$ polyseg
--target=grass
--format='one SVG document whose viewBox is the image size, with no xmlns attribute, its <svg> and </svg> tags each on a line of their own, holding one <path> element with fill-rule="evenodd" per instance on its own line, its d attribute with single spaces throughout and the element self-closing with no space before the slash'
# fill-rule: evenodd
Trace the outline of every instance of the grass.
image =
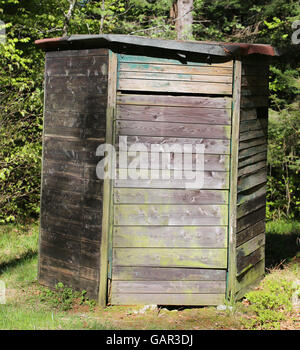
<svg viewBox="0 0 300 350">
<path fill-rule="evenodd" d="M 300 260 L 295 259 L 288 264 L 284 265 L 280 268 L 275 268 L 270 271 L 259 286 L 253 291 L 247 293 L 243 302 L 253 313 L 251 317 L 243 320 L 245 327 L 249 329 L 270 330 L 279 330 L 288 329 L 286 330 L 300 329 L 300 308 L 297 309 L 293 308 L 292 301 L 292 296 L 296 291 L 298 289 L 300 293 L 300 285 L 296 286 L 295 281 L 300 281 Z"/>
<path fill-rule="evenodd" d="M 266 265 L 269 269 L 285 262 L 290 262 L 292 258 L 299 257 L 300 259 L 300 222 L 296 222 L 294 221 L 290 222 L 282 221 L 273 221 L 267 223 L 266 228 Z"/>
<path fill-rule="evenodd" d="M 198 329 L 300 329 L 299 321 L 300 317 L 299 311 L 291 309 L 291 294 L 295 292 L 294 281 L 300 279 L 300 264 L 299 247 L 296 242 L 300 234 L 300 223 L 294 222 L 269 222 L 267 228 L 266 257 L 268 272 L 265 278 L 255 290 L 247 294 L 243 301 L 232 304 L 234 311 L 224 310 L 218 310 L 214 307 L 184 308 L 160 308 L 139 313 L 141 307 L 135 306 L 112 306 L 102 309 L 83 297 L 83 296 L 68 289 L 61 288 L 56 291 L 51 291 L 37 284 L 37 255 L 38 225 L 34 223 L 26 225 L 11 225 L 0 226 L 0 280 L 5 282 L 7 290 L 7 301 L 5 305 L 0 305 L 0 329 L 14 330 L 59 329 L 89 329 L 94 330 L 117 329 L 149 329 L 153 330 Z"/>
<path fill-rule="evenodd" d="M 15 263 L 19 263 L 19 261 L 28 257 L 32 256 L 37 253 L 38 239 L 38 224 L 36 223 L 23 225 L 21 224 L 16 224 L 0 225 L 0 267 L 4 268 L 3 267 L 7 265 L 12 265 Z"/>
</svg>

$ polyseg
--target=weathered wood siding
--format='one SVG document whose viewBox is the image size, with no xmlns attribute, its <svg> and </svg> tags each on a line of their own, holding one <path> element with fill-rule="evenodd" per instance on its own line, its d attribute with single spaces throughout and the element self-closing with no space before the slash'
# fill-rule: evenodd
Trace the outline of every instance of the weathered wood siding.
<svg viewBox="0 0 300 350">
<path fill-rule="evenodd" d="M 178 60 L 121 54 L 119 57 L 119 70 L 118 89 L 121 91 L 136 91 L 157 92 L 206 94 L 223 95 L 232 95 L 232 61 L 224 63 L 217 63 L 211 64 L 186 61 L 183 63 Z"/>
<path fill-rule="evenodd" d="M 59 281 L 80 290 L 86 290 L 91 297 L 96 298 L 98 294 L 99 282 L 99 268 L 102 214 L 102 181 L 97 179 L 95 169 L 100 157 L 96 157 L 96 148 L 105 141 L 105 128 L 107 91 L 108 49 L 94 49 L 90 50 L 52 52 L 46 53 L 43 153 L 41 212 L 40 252 L 39 257 L 39 282 L 52 287 Z"/>
<path fill-rule="evenodd" d="M 263 61 L 253 60 L 248 59 L 243 61 L 242 68 L 241 100 L 239 148 L 239 158 L 237 192 L 237 223 L 236 246 L 236 273 L 237 279 L 236 288 L 237 296 L 241 297 L 250 286 L 264 276 L 265 262 L 265 255 L 264 251 L 265 239 L 265 217 L 266 195 L 267 169 L 267 139 L 268 105 L 268 63 Z"/>
<path fill-rule="evenodd" d="M 226 288 L 229 170 L 231 122 L 231 97 L 190 96 L 185 93 L 204 94 L 231 95 L 232 83 L 232 62 L 218 65 L 210 65 L 190 62 L 183 64 L 178 61 L 126 55 L 119 55 L 118 70 L 118 90 L 115 117 L 115 138 L 117 155 L 127 156 L 128 164 L 125 168 L 118 159 L 115 178 L 113 186 L 113 227 L 111 247 L 112 270 L 111 275 L 112 282 L 110 300 L 111 304 L 142 304 L 215 305 L 223 302 Z M 176 151 L 171 153 L 171 162 L 168 168 L 164 168 L 161 159 L 154 163 L 147 163 L 155 153 L 164 158 L 175 144 L 204 145 L 204 168 L 200 171 L 204 178 L 204 186 L 200 189 L 186 189 L 187 179 L 175 177 L 181 169 L 176 161 Z M 141 169 L 139 179 L 121 178 L 139 165 Z M 152 179 L 148 177 L 153 169 L 160 173 L 159 179 Z M 119 140 L 120 136 L 126 137 L 127 151 Z M 155 143 L 156 146 L 149 157 L 147 153 Z M 198 155 L 193 151 L 192 159 L 194 163 Z M 130 152 L 130 147 L 135 147 L 136 154 Z M 182 93 L 176 96 L 164 93 Z"/>
</svg>

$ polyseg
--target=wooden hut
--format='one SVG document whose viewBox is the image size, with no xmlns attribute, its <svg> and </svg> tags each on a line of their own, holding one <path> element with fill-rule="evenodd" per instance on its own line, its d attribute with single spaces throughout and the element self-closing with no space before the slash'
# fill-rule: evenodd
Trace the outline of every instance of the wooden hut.
<svg viewBox="0 0 300 350">
<path fill-rule="evenodd" d="M 100 304 L 217 305 L 223 303 L 225 298 L 243 296 L 246 290 L 264 275 L 265 216 L 268 102 L 268 68 L 270 56 L 277 56 L 276 50 L 268 45 L 173 41 L 121 35 L 77 35 L 69 37 L 39 40 L 35 43 L 46 52 L 41 217 L 39 249 L 39 282 L 52 287 L 59 281 L 76 289 L 87 291 L 89 296 L 99 299 Z M 205 168 L 197 169 L 203 180 L 198 189 L 186 186 L 187 179 L 176 178 L 177 164 L 175 160 L 168 169 L 155 162 L 141 171 L 159 170 L 159 178 L 125 178 L 120 175 L 128 172 L 138 164 L 143 168 L 140 155 L 151 149 L 151 155 L 168 153 L 175 159 L 176 151 L 170 153 L 166 148 L 175 145 L 201 145 Z M 102 143 L 116 146 L 116 155 L 128 155 L 129 163 L 123 167 L 117 159 L 115 179 L 100 179 L 95 170 L 101 159 L 96 151 Z M 117 141 L 121 138 L 137 153 L 124 150 Z M 165 170 L 169 171 L 170 178 L 161 175 Z M 192 158 L 202 153 L 192 151 Z"/>
</svg>

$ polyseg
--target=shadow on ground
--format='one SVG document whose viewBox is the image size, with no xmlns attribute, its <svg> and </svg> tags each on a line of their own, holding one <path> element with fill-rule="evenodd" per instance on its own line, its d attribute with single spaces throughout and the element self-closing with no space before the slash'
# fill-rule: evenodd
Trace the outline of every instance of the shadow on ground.
<svg viewBox="0 0 300 350">
<path fill-rule="evenodd" d="M 266 259 L 266 268 L 272 268 L 278 265 L 283 262 L 288 262 L 296 256 L 300 255 L 300 231 L 297 235 L 296 233 L 290 234 L 280 234 L 276 233 L 268 232 L 266 236 L 266 245 L 265 249 Z"/>
<path fill-rule="evenodd" d="M 15 267 L 24 263 L 26 260 L 31 258 L 37 255 L 37 252 L 32 251 L 28 251 L 20 256 L 11 260 L 8 262 L 0 264 L 0 275 L 8 268 Z"/>
</svg>

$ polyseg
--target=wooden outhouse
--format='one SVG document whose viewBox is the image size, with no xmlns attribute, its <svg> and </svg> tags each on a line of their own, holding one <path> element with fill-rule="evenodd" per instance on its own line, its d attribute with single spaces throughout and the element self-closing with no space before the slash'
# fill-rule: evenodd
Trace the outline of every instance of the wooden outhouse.
<svg viewBox="0 0 300 350">
<path fill-rule="evenodd" d="M 35 43 L 46 52 L 41 215 L 39 251 L 39 282 L 50 287 L 60 281 L 76 289 L 85 290 L 102 304 L 219 305 L 228 297 L 239 298 L 264 275 L 265 216 L 268 101 L 268 69 L 270 57 L 278 54 L 270 45 L 172 41 L 124 35 L 77 35 L 69 37 L 39 40 Z M 193 177 L 182 176 L 182 159 L 187 155 L 192 162 L 191 174 L 199 177 L 198 187 L 190 184 Z M 97 172 L 105 162 L 104 144 L 112 145 L 115 152 L 110 163 L 105 163 L 104 178 Z"/>
</svg>

